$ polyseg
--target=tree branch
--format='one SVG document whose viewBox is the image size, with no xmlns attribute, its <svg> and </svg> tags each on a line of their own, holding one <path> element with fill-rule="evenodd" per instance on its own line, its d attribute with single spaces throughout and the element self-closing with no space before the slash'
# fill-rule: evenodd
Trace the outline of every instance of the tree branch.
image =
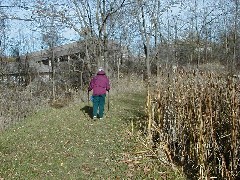
<svg viewBox="0 0 240 180">
<path fill-rule="evenodd" d="M 114 10 L 111 10 L 105 17 L 103 21 L 99 30 L 99 33 L 100 35 L 103 29 L 104 25 L 109 17 L 113 14 L 115 13 L 124 6 L 124 4 L 125 0 L 123 0 L 120 6 Z"/>
</svg>

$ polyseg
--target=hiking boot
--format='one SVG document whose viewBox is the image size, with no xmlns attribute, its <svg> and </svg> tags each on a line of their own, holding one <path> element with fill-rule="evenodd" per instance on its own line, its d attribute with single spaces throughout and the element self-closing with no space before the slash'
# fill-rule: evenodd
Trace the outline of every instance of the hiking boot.
<svg viewBox="0 0 240 180">
<path fill-rule="evenodd" d="M 103 118 L 98 118 L 101 120 L 103 120 Z"/>
<path fill-rule="evenodd" d="M 96 120 L 98 118 L 95 116 L 93 116 L 93 119 Z"/>
</svg>

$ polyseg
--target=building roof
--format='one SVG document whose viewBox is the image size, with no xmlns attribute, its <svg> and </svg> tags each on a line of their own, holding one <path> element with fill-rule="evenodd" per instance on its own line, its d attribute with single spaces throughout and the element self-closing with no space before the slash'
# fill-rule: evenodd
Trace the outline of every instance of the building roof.
<svg viewBox="0 0 240 180">
<path fill-rule="evenodd" d="M 81 51 L 82 47 L 79 42 L 72 42 L 74 43 L 65 44 L 67 45 L 58 46 L 54 48 L 54 55 L 55 57 L 59 57 L 71 54 L 73 54 L 77 53 Z M 26 58 L 30 60 L 30 61 L 34 61 L 37 62 L 48 58 L 51 57 L 51 51 L 47 50 L 42 50 L 38 51 L 22 56 L 22 59 L 26 59 Z"/>
</svg>

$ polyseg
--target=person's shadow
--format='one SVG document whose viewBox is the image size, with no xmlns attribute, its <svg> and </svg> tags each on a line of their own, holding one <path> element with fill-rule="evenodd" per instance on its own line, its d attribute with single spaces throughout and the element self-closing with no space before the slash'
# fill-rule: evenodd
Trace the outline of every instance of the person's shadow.
<svg viewBox="0 0 240 180">
<path fill-rule="evenodd" d="M 93 112 L 92 114 L 93 108 L 90 106 L 84 106 L 81 110 L 84 114 L 85 116 L 89 116 L 86 118 L 92 118 L 93 114 Z"/>
</svg>

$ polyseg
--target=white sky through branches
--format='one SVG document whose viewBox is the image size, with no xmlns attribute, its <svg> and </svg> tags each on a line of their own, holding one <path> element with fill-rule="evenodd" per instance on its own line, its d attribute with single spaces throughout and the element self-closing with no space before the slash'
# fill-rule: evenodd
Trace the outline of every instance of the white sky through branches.
<svg viewBox="0 0 240 180">
<path fill-rule="evenodd" d="M 74 12 L 71 14 L 73 10 L 70 3 L 73 0 L 5 0 L 1 0 L 0 5 L 0 20 L 5 18 L 7 23 L 6 34 L 6 43 L 7 47 L 4 54 L 11 55 L 11 49 L 18 46 L 20 49 L 20 53 L 32 52 L 39 50 L 43 47 L 41 36 L 42 32 L 35 21 L 32 21 L 36 7 L 36 2 L 40 2 L 44 1 L 47 3 L 58 4 L 57 8 L 65 8 L 68 14 L 75 15 Z M 161 22 L 161 35 L 166 36 L 167 30 L 170 26 L 170 37 L 174 38 L 174 29 L 177 25 L 179 37 L 186 35 L 190 28 L 192 23 L 191 17 L 194 17 L 194 12 L 198 17 L 194 20 L 200 30 L 204 24 L 209 22 L 209 26 L 211 26 L 212 36 L 222 25 L 221 11 L 225 12 L 230 12 L 229 8 L 232 7 L 230 3 L 222 3 L 225 1 L 219 0 L 178 0 L 174 1 L 170 0 L 161 0 L 161 14 L 159 14 Z M 60 34 L 59 33 L 61 39 L 60 44 L 67 43 L 78 40 L 81 37 L 71 28 L 65 28 L 67 27 L 61 29 Z M 90 0 L 92 7 L 92 13 L 96 12 L 94 5 L 96 4 L 96 0 Z M 134 0 L 126 0 L 126 2 L 134 2 Z M 154 1 L 145 1 L 151 4 Z M 221 7 L 221 3 L 225 5 L 225 7 Z M 139 41 L 140 37 L 134 37 Z M 81 28 L 80 24 L 77 28 Z M 134 34 L 141 34 L 137 32 Z M 146 21 L 150 21 L 147 18 Z M 112 0 L 111 2 L 116 2 Z"/>
</svg>

